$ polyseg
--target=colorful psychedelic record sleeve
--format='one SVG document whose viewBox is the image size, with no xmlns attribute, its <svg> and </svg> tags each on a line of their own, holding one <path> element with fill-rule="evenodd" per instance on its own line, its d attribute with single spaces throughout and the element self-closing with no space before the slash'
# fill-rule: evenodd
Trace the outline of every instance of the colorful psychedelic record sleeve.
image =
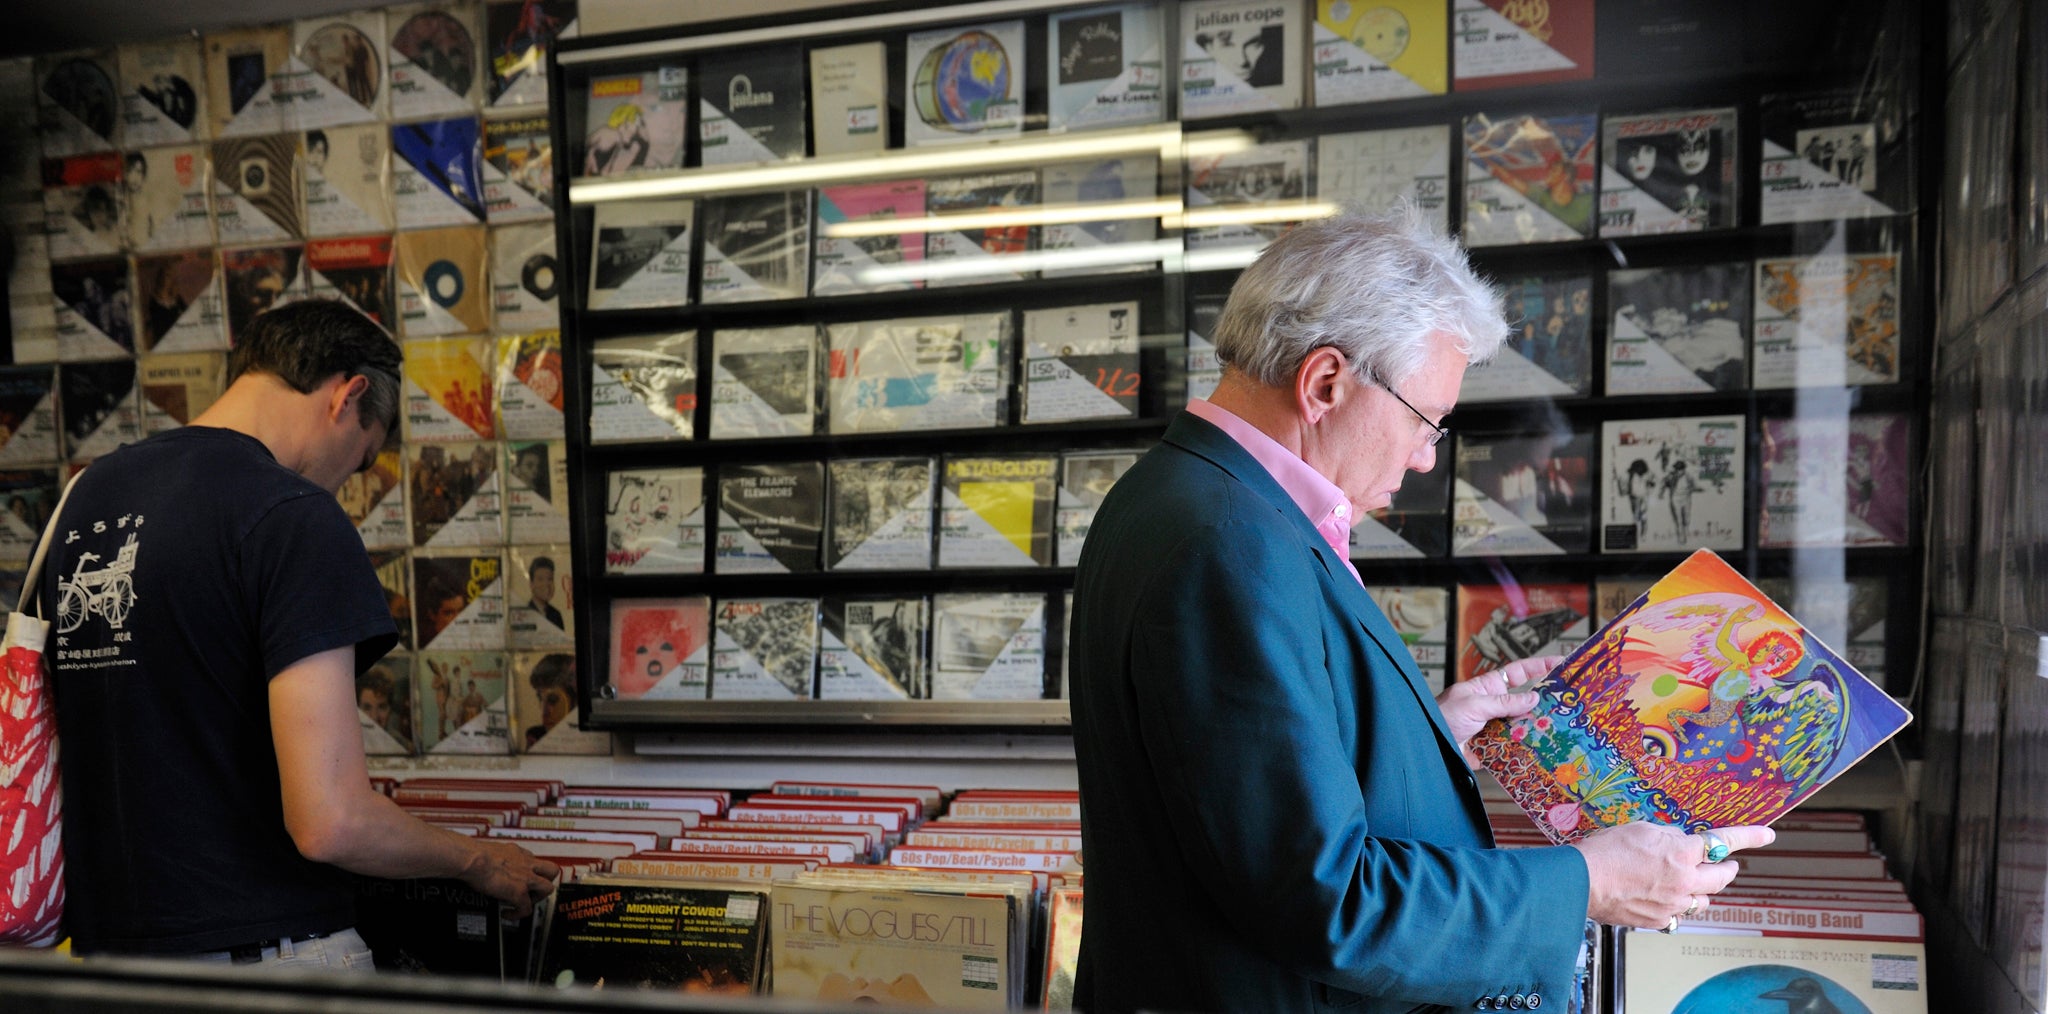
<svg viewBox="0 0 2048 1014">
<path fill-rule="evenodd" d="M 1535 684 L 1539 704 L 1525 717 L 1491 722 L 1473 741 L 1472 750 L 1554 842 L 1573 842 L 1604 826 L 1642 820 L 1693 829 L 1772 822 L 1854 764 L 1912 720 L 1910 714 L 1712 552 L 1697 551 Z"/>
</svg>

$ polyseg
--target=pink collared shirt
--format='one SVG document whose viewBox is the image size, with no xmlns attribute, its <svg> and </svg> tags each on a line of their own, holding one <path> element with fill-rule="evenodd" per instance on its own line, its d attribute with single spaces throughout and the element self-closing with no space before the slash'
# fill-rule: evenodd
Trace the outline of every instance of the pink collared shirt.
<svg viewBox="0 0 2048 1014">
<path fill-rule="evenodd" d="M 1261 465 L 1299 507 L 1356 580 L 1363 584 L 1361 576 L 1349 559 L 1350 528 L 1355 519 L 1352 506 L 1342 490 L 1285 447 L 1241 417 L 1206 400 L 1192 400 L 1186 408 L 1190 413 L 1220 429 L 1235 441 Z"/>
</svg>

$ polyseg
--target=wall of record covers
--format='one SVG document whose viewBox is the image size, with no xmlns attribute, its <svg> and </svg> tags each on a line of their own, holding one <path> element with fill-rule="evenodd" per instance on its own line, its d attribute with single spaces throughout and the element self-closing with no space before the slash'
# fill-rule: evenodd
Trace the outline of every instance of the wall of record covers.
<svg viewBox="0 0 2048 1014">
<path fill-rule="evenodd" d="M 1950 5 L 1941 246 L 1941 300 L 1930 443 L 1932 513 L 1928 539 L 1931 644 L 1918 711 L 1924 726 L 1915 894 L 1930 918 L 1929 943 L 1946 943 L 1960 1009 L 2005 1012 L 2048 1010 L 2048 961 L 2041 928 L 2048 910 L 2048 666 L 2048 505 L 2040 494 L 2048 460 L 2048 13 L 2040 5 L 1988 0 Z"/>
<path fill-rule="evenodd" d="M 0 108 L 7 111 L 6 219 L 16 243 L 9 295 L 16 365 L 0 373 L 0 483 L 13 510 L 0 531 L 0 565 L 21 566 L 66 474 L 119 444 L 190 421 L 222 391 L 226 349 L 255 313 L 306 296 L 344 298 L 384 325 L 405 344 L 404 425 L 370 471 L 351 479 L 339 498 L 362 532 L 402 632 L 400 649 L 358 681 L 366 747 L 379 756 L 611 754 L 611 737 L 577 728 L 552 179 L 545 54 L 551 39 L 576 33 L 574 3 L 515 1 L 395 7 L 0 63 Z"/>
</svg>

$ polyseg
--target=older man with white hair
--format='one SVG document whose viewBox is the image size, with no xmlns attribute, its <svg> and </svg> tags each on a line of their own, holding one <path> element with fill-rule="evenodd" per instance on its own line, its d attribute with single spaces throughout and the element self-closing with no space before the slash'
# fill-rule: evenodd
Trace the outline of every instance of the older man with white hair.
<svg viewBox="0 0 2048 1014">
<path fill-rule="evenodd" d="M 1724 887 L 1736 872 L 1724 850 L 1768 843 L 1768 828 L 1719 828 L 1717 839 L 1644 824 L 1605 830 L 1572 847 L 1495 850 L 1464 747 L 1488 719 L 1528 712 L 1535 695 L 1515 690 L 1558 660 L 1528 659 L 1431 697 L 1404 644 L 1369 597 L 1348 558 L 1348 532 L 1360 512 L 1387 506 L 1407 471 L 1431 468 L 1467 367 L 1494 354 L 1508 333 L 1498 293 L 1473 274 L 1459 245 L 1406 211 L 1376 218 L 1347 214 L 1286 233 L 1240 276 L 1215 329 L 1225 375 L 1208 401 L 1196 401 L 1105 498 L 1080 561 L 1073 612 L 1071 678 L 1089 895 L 1075 1006 L 1096 1013 L 1136 1009 L 1301 1011 L 1567 1008 L 1585 919 L 1662 929 Z"/>
</svg>

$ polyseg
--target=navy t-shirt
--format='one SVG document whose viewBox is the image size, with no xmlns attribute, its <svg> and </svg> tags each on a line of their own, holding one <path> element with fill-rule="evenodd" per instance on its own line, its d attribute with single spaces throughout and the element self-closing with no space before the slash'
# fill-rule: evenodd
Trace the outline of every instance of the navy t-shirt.
<svg viewBox="0 0 2048 1014">
<path fill-rule="evenodd" d="M 285 829 L 268 704 L 268 680 L 295 662 L 337 647 L 355 645 L 358 674 L 396 644 L 395 626 L 358 534 L 333 496 L 279 464 L 260 441 L 235 431 L 188 426 L 98 458 L 78 481 L 59 521 L 42 580 L 42 602 L 53 627 L 47 650 L 62 746 L 67 897 L 64 924 L 79 952 L 182 953 L 217 950 L 267 938 L 342 929 L 353 921 L 353 893 L 341 870 L 302 858 Z"/>
</svg>

